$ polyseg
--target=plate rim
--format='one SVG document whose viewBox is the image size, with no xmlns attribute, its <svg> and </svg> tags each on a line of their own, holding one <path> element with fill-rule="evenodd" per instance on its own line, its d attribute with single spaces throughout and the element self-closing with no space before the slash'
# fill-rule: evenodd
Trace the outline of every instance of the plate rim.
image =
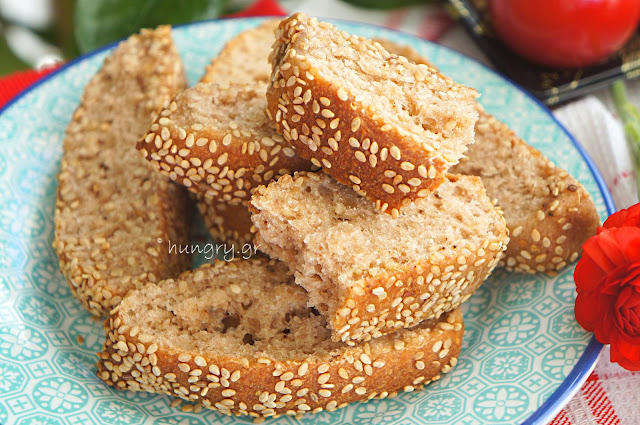
<svg viewBox="0 0 640 425">
<path fill-rule="evenodd" d="M 584 147 L 553 114 L 548 106 L 508 77 L 492 69 L 485 64 L 453 48 L 436 43 L 407 32 L 374 24 L 344 19 L 318 17 L 327 21 L 342 22 L 357 26 L 368 27 L 399 34 L 404 37 L 412 39 L 418 43 L 430 44 L 454 53 L 478 65 L 486 72 L 493 74 L 525 96 L 543 110 L 564 133 L 579 152 L 595 180 L 605 205 L 608 214 L 613 214 L 617 209 L 607 186 L 600 172 Z M 592 336 L 587 346 L 572 370 L 546 401 L 542 404 L 523 421 L 521 425 L 544 425 L 553 419 L 578 391 L 596 366 L 601 351 L 604 346 Z M 6 103 L 0 109 L 0 117 L 17 102 L 49 80 L 64 72 L 75 65 L 116 46 L 127 38 L 122 38 L 72 59 L 33 82 Z M 282 19 L 287 16 L 277 15 L 265 15 L 252 17 L 226 17 L 195 21 L 187 23 L 172 25 L 172 29 L 233 20 L 260 22 L 269 19 Z"/>
</svg>

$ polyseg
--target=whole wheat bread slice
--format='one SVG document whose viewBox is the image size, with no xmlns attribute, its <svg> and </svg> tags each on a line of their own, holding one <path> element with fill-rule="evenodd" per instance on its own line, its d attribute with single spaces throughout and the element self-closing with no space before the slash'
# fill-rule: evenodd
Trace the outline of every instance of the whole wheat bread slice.
<svg viewBox="0 0 640 425">
<path fill-rule="evenodd" d="M 271 67 L 267 57 L 275 40 L 275 31 L 280 21 L 279 19 L 268 20 L 253 28 L 243 31 L 226 43 L 224 47 L 208 66 L 200 82 L 224 84 L 239 84 L 259 82 L 266 88 L 271 76 Z"/>
<path fill-rule="evenodd" d="M 490 198 L 497 199 L 504 212 L 505 221 L 510 232 L 510 241 L 502 264 L 509 270 L 532 273 L 537 272 L 554 273 L 575 260 L 580 253 L 582 244 L 595 233 L 600 220 L 591 196 L 577 180 L 515 134 L 508 126 L 489 114 L 478 104 L 479 118 L 475 128 L 475 142 L 458 165 L 452 167 L 451 172 L 480 176 Z M 428 60 L 410 47 L 380 40 L 384 47 L 392 53 L 405 56 L 414 62 L 429 64 Z"/>
<path fill-rule="evenodd" d="M 578 181 L 520 138 L 505 124 L 483 111 L 479 106 L 480 118 L 476 127 L 476 142 L 470 149 L 466 158 L 451 170 L 460 173 L 480 176 L 489 196 L 496 199 L 503 209 L 511 240 L 505 253 L 503 264 L 508 270 L 533 273 L 538 272 L 554 273 L 577 259 L 581 251 L 582 244 L 595 233 L 600 221 L 595 205 L 590 195 Z"/>
<path fill-rule="evenodd" d="M 268 112 L 279 133 L 297 149 L 299 155 L 310 160 L 337 180 L 372 200 L 378 209 L 397 217 L 401 208 L 417 199 L 426 197 L 441 183 L 448 168 L 457 163 L 472 142 L 477 113 L 474 108 L 475 90 L 459 85 L 425 65 L 417 65 L 403 57 L 391 54 L 375 41 L 349 35 L 333 26 L 297 12 L 280 23 L 270 58 L 273 68 L 271 82 L 267 91 Z"/>
<path fill-rule="evenodd" d="M 322 173 L 297 173 L 257 189 L 250 204 L 254 226 L 257 232 L 255 241 L 263 252 L 286 263 L 295 273 L 296 282 L 309 292 L 311 304 L 325 316 L 334 340 L 353 344 L 418 324 L 423 320 L 436 318 L 467 300 L 497 265 L 508 242 L 507 231 L 501 211 L 490 202 L 478 177 L 450 175 L 432 196 L 419 205 L 411 203 L 396 219 L 375 209 L 369 201 Z"/>
<path fill-rule="evenodd" d="M 256 27 L 244 31 L 232 38 L 212 61 L 200 81 L 205 83 L 232 84 L 258 86 L 265 90 L 271 75 L 271 67 L 268 60 L 268 55 L 275 39 L 274 32 L 280 20 L 268 20 Z M 201 195 L 196 197 L 196 204 L 212 237 L 219 242 L 241 245 L 248 243 L 253 239 L 253 235 L 250 231 L 251 227 L 250 215 L 246 205 L 232 205 L 215 197 L 206 197 Z M 239 105 L 240 110 L 244 105 Z"/>
<path fill-rule="evenodd" d="M 267 21 L 258 27 L 243 32 L 230 40 L 208 68 L 200 83 L 178 95 L 173 101 L 157 118 L 146 135 L 138 144 L 138 148 L 157 170 L 186 186 L 195 194 L 199 211 L 204 214 L 211 235 L 219 242 L 242 245 L 251 239 L 247 202 L 255 187 L 281 175 L 312 168 L 310 162 L 299 157 L 295 151 L 273 128 L 265 113 L 266 104 L 265 93 L 270 67 L 267 60 L 268 49 L 274 38 L 273 31 L 278 21 Z M 241 57 L 243 66 L 237 64 Z M 241 68 L 239 72 L 231 71 Z"/>
<path fill-rule="evenodd" d="M 128 291 L 159 280 L 177 275 L 190 265 L 189 255 L 169 254 L 168 244 L 186 244 L 189 240 L 190 211 L 185 191 L 148 167 L 135 148 L 136 140 L 144 134 L 153 118 L 167 101 L 186 85 L 181 59 L 172 41 L 170 27 L 160 27 L 155 30 L 145 30 L 123 42 L 106 58 L 102 67 L 86 86 L 80 104 L 67 128 L 64 143 L 55 214 L 55 235 L 54 246 L 60 261 L 60 267 L 74 294 L 93 315 L 105 315 L 118 304 Z"/>
<path fill-rule="evenodd" d="M 130 293 L 104 326 L 108 335 L 100 356 L 98 376 L 108 384 L 121 389 L 168 394 L 200 403 L 223 414 L 250 415 L 257 418 L 274 417 L 284 414 L 299 416 L 307 412 L 332 411 L 353 401 L 392 396 L 401 390 L 412 391 L 437 378 L 456 364 L 464 330 L 461 313 L 459 309 L 409 330 L 401 330 L 391 335 L 353 347 L 331 341 L 330 334 L 322 317 L 308 306 L 308 294 L 295 284 L 287 268 L 281 263 L 265 259 L 250 259 L 203 266 L 176 279 L 148 285 L 143 290 Z"/>
</svg>

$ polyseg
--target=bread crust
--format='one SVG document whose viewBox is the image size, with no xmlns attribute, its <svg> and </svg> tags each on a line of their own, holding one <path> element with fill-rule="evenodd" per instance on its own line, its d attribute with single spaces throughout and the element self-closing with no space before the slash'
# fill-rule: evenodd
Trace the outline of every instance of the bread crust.
<svg viewBox="0 0 640 425">
<path fill-rule="evenodd" d="M 205 225 L 214 241 L 222 243 L 235 245 L 237 250 L 246 244 L 252 243 L 254 234 L 251 231 L 252 224 L 247 206 L 243 205 L 233 205 L 213 199 L 210 199 L 202 195 L 195 195 L 196 205 L 203 218 Z"/>
<path fill-rule="evenodd" d="M 319 25 L 314 19 L 302 14 L 296 14 L 280 22 L 271 56 L 273 71 L 271 82 L 267 90 L 268 115 L 274 122 L 277 130 L 296 149 L 300 156 L 307 159 L 340 182 L 352 188 L 358 193 L 374 201 L 377 208 L 396 217 L 401 208 L 418 199 L 425 198 L 442 183 L 447 170 L 458 161 L 459 157 L 449 158 L 434 151 L 433 147 L 388 122 L 373 110 L 367 109 L 337 81 L 327 81 L 322 76 L 322 72 L 312 66 L 306 59 L 305 50 L 307 26 Z M 478 94 L 472 89 L 457 85 L 432 69 L 423 66 L 425 72 L 432 78 L 448 81 L 451 87 L 468 94 L 468 102 Z M 388 54 L 379 44 L 371 42 L 369 48 Z M 398 62 L 408 66 L 408 59 L 395 56 Z M 338 31 L 332 27 L 328 31 Z"/>
<path fill-rule="evenodd" d="M 495 198 L 505 211 L 505 218 L 510 234 L 510 241 L 501 265 L 511 271 L 530 273 L 543 272 L 554 274 L 576 260 L 582 251 L 582 244 L 591 236 L 595 234 L 600 218 L 590 195 L 580 183 L 563 169 L 558 167 L 540 152 L 522 140 L 505 124 L 483 111 L 480 107 L 480 119 L 476 127 L 476 142 L 468 153 L 468 158 L 452 169 L 457 172 L 481 177 L 490 197 Z M 525 205 L 516 205 L 505 199 L 510 190 L 493 181 L 500 175 L 507 172 L 510 167 L 532 169 L 533 174 L 523 181 L 510 181 L 509 184 L 526 186 L 530 192 Z M 492 164 L 484 160 L 486 156 L 497 159 Z M 509 156 L 509 162 L 505 161 L 504 155 Z"/>
<path fill-rule="evenodd" d="M 331 289 L 332 303 L 335 307 L 327 310 L 319 309 L 325 318 L 332 333 L 332 340 L 354 345 L 358 342 L 369 341 L 400 329 L 412 327 L 424 320 L 434 319 L 464 303 L 478 288 L 491 273 L 502 258 L 509 239 L 501 209 L 493 206 L 495 214 L 496 238 L 487 236 L 481 246 L 457 246 L 455 255 L 448 257 L 435 250 L 427 261 L 408 264 L 367 277 L 363 285 L 346 285 L 330 281 L 327 276 L 323 276 Z M 261 198 L 268 195 L 268 189 L 263 186 L 257 189 L 250 204 L 254 226 L 256 231 L 255 242 L 263 252 L 284 262 L 290 269 L 295 271 L 296 282 L 304 287 L 316 286 L 301 271 L 305 256 L 304 247 L 295 244 L 285 247 L 280 246 L 264 236 L 274 224 L 285 227 L 290 225 L 261 207 Z M 280 185 L 295 184 L 297 179 L 316 179 L 318 174 L 300 172 L 292 176 L 283 176 L 276 184 Z M 474 185 L 480 196 L 485 197 L 485 191 L 480 179 L 476 177 L 448 175 L 447 179 L 453 181 L 459 178 L 465 178 Z"/>
<path fill-rule="evenodd" d="M 230 40 L 208 66 L 205 73 L 201 79 L 200 83 L 215 83 L 219 85 L 232 84 L 246 84 L 258 90 L 262 90 L 261 96 L 263 96 L 271 74 L 271 68 L 268 62 L 268 54 L 274 39 L 274 32 L 280 20 L 267 20 L 257 27 L 242 32 Z M 196 204 L 213 239 L 218 242 L 242 245 L 251 242 L 253 237 L 250 232 L 251 224 L 245 201 L 239 205 L 222 200 L 219 196 L 207 197 L 201 193 L 196 196 Z M 296 161 L 279 161 L 282 168 L 291 168 L 292 172 L 301 169 L 309 169 L 311 164 L 298 158 Z M 239 169 L 235 164 L 242 164 L 245 160 L 239 160 L 238 156 L 247 156 L 249 152 L 242 152 L 229 156 L 227 164 L 231 169 Z M 201 157 L 203 163 L 210 157 Z M 240 67 L 236 65 L 241 62 L 246 66 Z M 274 147 L 264 147 L 268 152 Z M 271 169 L 267 166 L 264 173 Z M 233 67 L 234 73 L 230 71 Z"/>
<path fill-rule="evenodd" d="M 324 358 L 310 353 L 306 358 L 281 360 L 264 353 L 251 357 L 232 357 L 211 352 L 177 351 L 144 334 L 136 323 L 125 323 L 118 310 L 104 323 L 107 337 L 102 351 L 99 355 L 98 376 L 109 385 L 121 389 L 162 393 L 201 403 L 205 407 L 230 415 L 250 415 L 254 417 L 274 417 L 283 414 L 299 416 L 307 412 L 332 411 L 354 401 L 393 396 L 400 390 L 412 391 L 436 379 L 456 365 L 462 342 L 464 327 L 460 308 L 450 312 L 429 327 L 400 331 L 393 335 L 353 347 L 345 346 Z M 186 273 L 178 278 L 188 282 L 196 271 Z M 198 269 L 206 272 L 216 266 L 206 265 Z"/>
<path fill-rule="evenodd" d="M 189 254 L 169 254 L 169 243 L 184 244 L 188 242 L 191 214 L 186 192 L 149 168 L 135 150 L 135 143 L 153 117 L 162 107 L 163 103 L 186 85 L 181 60 L 171 38 L 170 27 L 164 26 L 154 30 L 145 30 L 123 42 L 107 57 L 101 69 L 86 86 L 81 102 L 66 130 L 55 212 L 55 237 L 53 245 L 59 258 L 60 268 L 74 294 L 91 314 L 98 316 L 108 314 L 130 290 L 151 282 L 177 275 L 191 265 Z M 122 238 L 122 229 L 131 229 L 130 237 Z"/>
</svg>

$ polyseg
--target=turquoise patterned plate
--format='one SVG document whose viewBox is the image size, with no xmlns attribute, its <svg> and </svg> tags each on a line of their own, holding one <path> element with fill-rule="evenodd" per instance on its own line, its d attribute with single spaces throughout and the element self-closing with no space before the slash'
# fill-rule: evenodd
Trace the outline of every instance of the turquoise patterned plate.
<svg viewBox="0 0 640 425">
<path fill-rule="evenodd" d="M 73 297 L 60 273 L 52 246 L 56 181 L 65 127 L 77 106 L 83 89 L 113 45 L 69 64 L 36 85 L 0 112 L 0 424 L 137 424 L 178 425 L 243 423 L 251 420 L 225 417 L 213 411 L 183 412 L 170 406 L 171 399 L 166 396 L 118 391 L 104 385 L 95 375 L 96 353 L 103 341 L 102 323 L 91 318 Z M 574 286 L 571 267 L 555 277 L 514 275 L 499 271 L 465 304 L 466 336 L 458 367 L 423 391 L 402 394 L 393 399 L 356 404 L 332 413 L 323 413 L 303 419 L 304 424 L 350 423 L 355 424 L 481 424 L 546 423 L 587 377 L 601 348 L 573 319 Z M 581 180 L 591 194 L 603 218 L 614 209 L 599 175 L 582 150 L 543 107 L 508 81 L 472 60 L 447 49 L 401 33 L 356 23 L 336 22 L 343 30 L 369 37 L 383 37 L 413 46 L 454 79 L 477 88 L 486 109 L 508 123 L 522 136 Z M 263 19 L 239 19 L 199 23 L 175 28 L 175 39 L 187 67 L 190 82 L 196 82 L 210 58 L 235 34 L 258 24 Z M 293 418 L 285 417 L 271 421 L 275 424 L 292 424 Z"/>
</svg>

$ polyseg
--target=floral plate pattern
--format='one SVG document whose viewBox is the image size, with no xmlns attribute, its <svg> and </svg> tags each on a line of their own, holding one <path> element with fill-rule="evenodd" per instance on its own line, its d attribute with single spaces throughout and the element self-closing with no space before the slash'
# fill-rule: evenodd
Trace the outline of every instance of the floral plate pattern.
<svg viewBox="0 0 640 425">
<path fill-rule="evenodd" d="M 168 396 L 118 391 L 104 385 L 95 375 L 96 351 L 100 350 L 103 338 L 102 322 L 94 319 L 76 302 L 60 273 L 52 246 L 56 182 L 65 128 L 77 106 L 84 87 L 113 46 L 108 47 L 73 62 L 41 82 L 0 111 L 0 424 L 132 424 L 181 425 L 251 423 L 251 419 L 226 417 L 212 411 L 184 412 L 172 407 Z M 574 288 L 571 266 L 555 277 L 520 275 L 497 271 L 465 305 L 466 336 L 457 368 L 422 391 L 400 394 L 397 398 L 356 404 L 332 413 L 325 412 L 302 419 L 303 424 L 483 424 L 546 423 L 587 376 L 600 352 L 600 345 L 578 326 L 573 314 Z M 341 29 L 368 37 L 382 37 L 414 47 L 455 80 L 478 88 L 485 109 L 510 125 L 520 135 L 578 178 L 592 195 L 603 218 L 614 210 L 610 197 L 592 163 L 546 109 L 508 81 L 474 61 L 441 46 L 378 27 L 339 21 Z M 205 66 L 229 38 L 241 31 L 260 24 L 260 18 L 203 22 L 174 28 L 174 38 L 184 60 L 190 82 L 196 82 Z M 293 424 L 294 418 L 284 417 L 269 421 L 274 424 Z"/>
</svg>

